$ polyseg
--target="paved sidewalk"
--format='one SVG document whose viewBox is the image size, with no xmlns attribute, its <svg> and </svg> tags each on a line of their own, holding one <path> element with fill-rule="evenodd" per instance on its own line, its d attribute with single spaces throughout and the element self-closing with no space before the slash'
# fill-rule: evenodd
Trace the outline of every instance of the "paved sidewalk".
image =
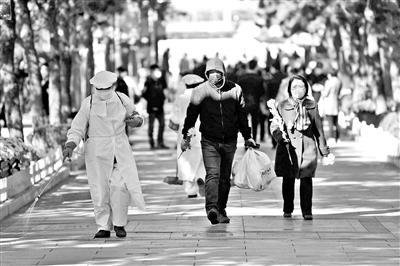
<svg viewBox="0 0 400 266">
<path fill-rule="evenodd" d="M 3 221 L 1 225 L 1 265 L 201 265 L 396 265 L 400 264 L 399 242 L 400 202 L 400 182 L 399 169 L 367 156 L 353 142 L 342 142 L 332 150 L 338 158 L 334 166 L 319 167 L 314 183 L 314 221 L 304 221 L 301 216 L 298 197 L 299 185 L 296 181 L 296 196 L 294 218 L 285 220 L 282 216 L 281 179 L 275 179 L 266 191 L 256 192 L 232 188 L 227 210 L 232 222 L 227 225 L 211 225 L 205 217 L 204 198 L 187 199 L 182 186 L 168 185 L 162 182 L 163 177 L 175 174 L 175 150 L 149 151 L 146 139 L 146 127 L 135 132 L 133 149 L 137 162 L 148 208 L 145 213 L 131 208 L 127 230 L 129 236 L 125 239 L 117 239 L 114 232 L 109 240 L 92 239 L 96 230 L 85 171 L 73 172 L 69 179 L 42 197 L 29 215 L 27 208 Z M 167 129 L 167 143 L 173 147 L 174 133 Z M 264 143 L 263 150 L 273 157 L 273 151 Z"/>
</svg>

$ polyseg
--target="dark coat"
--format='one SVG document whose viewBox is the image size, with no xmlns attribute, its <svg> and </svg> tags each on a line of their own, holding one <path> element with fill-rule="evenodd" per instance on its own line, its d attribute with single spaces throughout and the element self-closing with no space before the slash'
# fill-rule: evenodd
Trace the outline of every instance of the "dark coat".
<svg viewBox="0 0 400 266">
<path fill-rule="evenodd" d="M 245 102 L 245 107 L 247 112 L 255 111 L 259 110 L 260 100 L 261 96 L 265 93 L 264 86 L 264 81 L 262 77 L 256 73 L 245 73 L 239 77 L 237 83 L 242 89 L 243 95 Z"/>
<path fill-rule="evenodd" d="M 164 78 L 162 77 L 156 80 L 152 78 L 149 76 L 146 80 L 144 85 L 144 89 L 142 94 L 143 98 L 147 101 L 147 112 L 150 113 L 162 113 L 164 112 L 164 108 L 165 96 L 164 92 L 167 88 L 167 84 Z"/>
<path fill-rule="evenodd" d="M 308 117 L 310 118 L 311 124 L 305 131 L 298 131 L 295 129 L 289 129 L 295 118 L 295 110 L 293 105 L 287 100 L 285 100 L 279 104 L 277 108 L 283 119 L 285 124 L 290 141 L 289 144 L 283 142 L 282 137 L 282 133 L 277 125 L 273 123 L 271 125 L 271 131 L 275 139 L 278 143 L 276 152 L 275 165 L 275 171 L 277 176 L 297 178 L 310 177 L 314 177 L 317 166 L 317 161 L 318 157 L 317 152 L 317 147 L 322 156 L 325 156 L 329 154 L 329 148 L 326 143 L 323 130 L 322 121 L 319 115 L 316 103 L 313 100 L 307 99 L 302 103 L 304 103 Z M 288 150 L 290 151 L 290 157 L 292 161 L 292 166 L 289 159 Z"/>
<path fill-rule="evenodd" d="M 187 112 L 182 132 L 185 139 L 189 129 L 193 127 L 199 115 L 200 117 L 200 131 L 204 138 L 221 143 L 228 143 L 233 141 L 237 141 L 238 131 L 241 132 L 245 140 L 251 138 L 251 130 L 248 125 L 247 114 L 245 110 L 245 105 L 241 87 L 227 79 L 224 86 L 218 91 L 210 86 L 209 82 L 205 82 L 193 89 L 190 103 L 187 109 Z"/>
</svg>

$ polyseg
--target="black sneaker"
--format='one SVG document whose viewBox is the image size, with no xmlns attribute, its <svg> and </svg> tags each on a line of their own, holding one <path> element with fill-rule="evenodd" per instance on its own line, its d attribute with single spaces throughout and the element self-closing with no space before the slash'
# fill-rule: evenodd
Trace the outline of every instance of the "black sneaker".
<svg viewBox="0 0 400 266">
<path fill-rule="evenodd" d="M 186 197 L 191 198 L 196 198 L 197 196 L 197 194 L 192 194 L 194 195 L 189 195 Z"/>
<path fill-rule="evenodd" d="M 94 238 L 109 238 L 110 236 L 110 231 L 104 230 L 100 230 L 95 234 Z"/>
<path fill-rule="evenodd" d="M 230 223 L 230 219 L 228 218 L 225 210 L 224 210 L 222 211 L 221 211 L 219 216 L 218 219 L 219 223 Z"/>
<path fill-rule="evenodd" d="M 120 238 L 122 238 L 126 237 L 127 234 L 123 226 L 114 226 L 114 231 L 116 232 L 116 236 Z"/>
<path fill-rule="evenodd" d="M 196 181 L 199 188 L 199 195 L 203 197 L 204 195 L 205 197 L 205 184 L 203 180 L 204 179 L 198 178 L 197 181 Z"/>
<path fill-rule="evenodd" d="M 219 223 L 218 218 L 219 213 L 218 212 L 215 208 L 210 209 L 207 213 L 207 217 L 211 223 L 211 224 L 215 225 L 213 224 L 217 224 Z"/>
<path fill-rule="evenodd" d="M 311 214 L 305 214 L 304 216 L 303 214 L 303 219 L 306 220 L 313 220 L 313 215 Z"/>
<path fill-rule="evenodd" d="M 291 218 L 292 216 L 292 214 L 290 213 L 285 212 L 283 215 L 284 218 Z"/>
</svg>

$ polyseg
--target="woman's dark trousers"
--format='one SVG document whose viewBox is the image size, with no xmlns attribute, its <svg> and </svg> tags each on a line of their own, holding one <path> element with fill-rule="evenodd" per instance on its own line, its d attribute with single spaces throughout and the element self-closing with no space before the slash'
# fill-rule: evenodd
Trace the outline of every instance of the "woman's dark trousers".
<svg viewBox="0 0 400 266">
<path fill-rule="evenodd" d="M 312 193 L 313 195 L 312 178 L 310 177 L 300 178 L 300 204 L 303 215 L 312 214 Z M 294 209 L 295 179 L 291 177 L 283 177 L 282 188 L 282 193 L 284 201 L 283 212 L 286 213 L 292 213 Z"/>
</svg>

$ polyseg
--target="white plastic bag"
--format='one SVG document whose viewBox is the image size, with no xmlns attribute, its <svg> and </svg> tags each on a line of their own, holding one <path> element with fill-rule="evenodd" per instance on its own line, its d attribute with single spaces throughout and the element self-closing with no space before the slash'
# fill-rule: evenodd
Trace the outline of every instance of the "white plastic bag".
<svg viewBox="0 0 400 266">
<path fill-rule="evenodd" d="M 248 148 L 243 157 L 239 160 L 234 163 L 232 171 L 233 181 L 234 185 L 240 188 L 251 189 L 255 191 L 260 191 L 265 189 L 271 182 L 275 177 L 274 172 L 272 168 L 272 163 L 269 157 L 264 153 L 260 151 L 256 150 L 252 148 Z"/>
</svg>

